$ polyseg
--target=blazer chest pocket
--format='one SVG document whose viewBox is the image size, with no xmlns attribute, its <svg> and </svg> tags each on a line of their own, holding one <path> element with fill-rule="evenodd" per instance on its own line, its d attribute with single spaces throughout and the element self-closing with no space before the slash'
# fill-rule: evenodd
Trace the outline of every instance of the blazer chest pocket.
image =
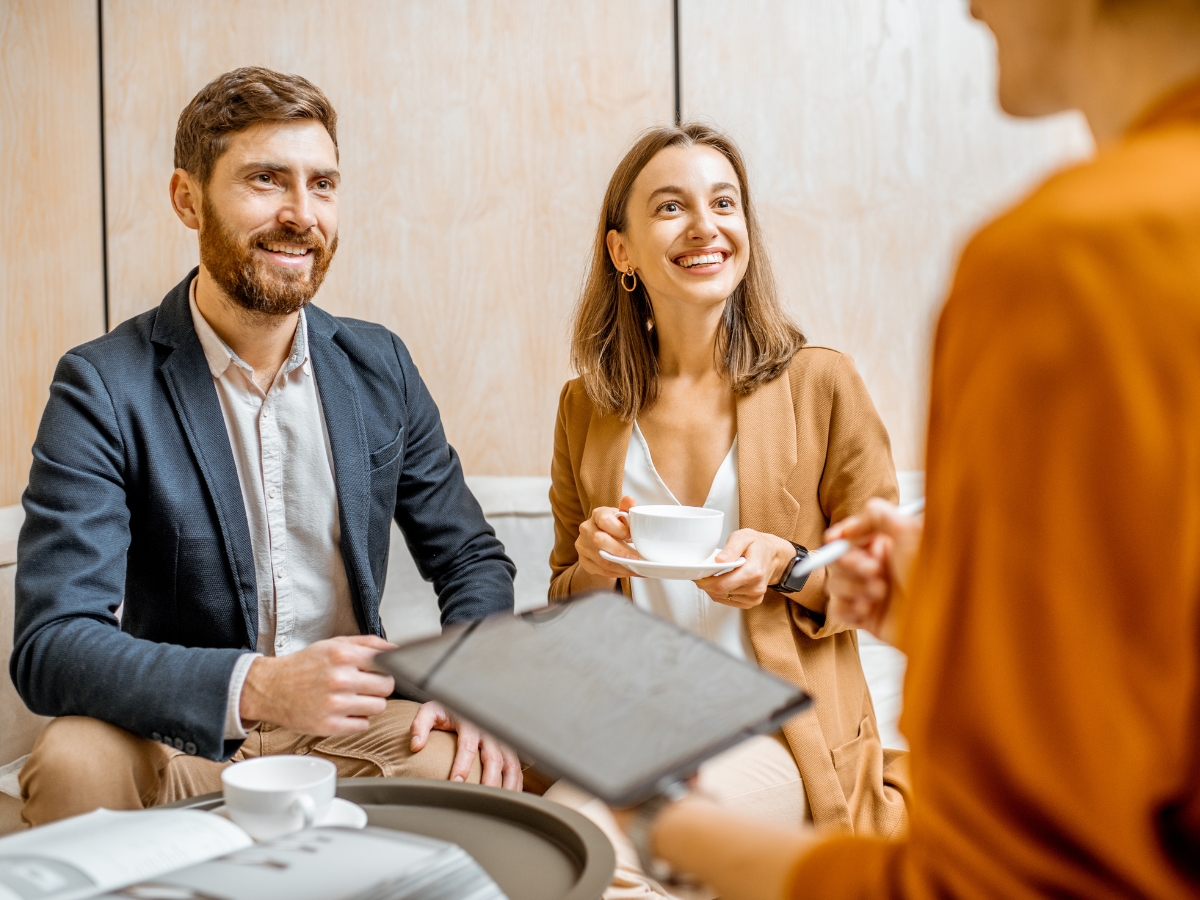
<svg viewBox="0 0 1200 900">
<path fill-rule="evenodd" d="M 398 463 L 402 458 L 404 447 L 404 429 L 402 425 L 395 437 L 389 442 L 378 449 L 371 452 L 369 458 L 370 471 L 373 477 L 379 471 Z"/>
<path fill-rule="evenodd" d="M 402 425 L 394 439 L 369 454 L 370 507 L 368 533 L 368 549 L 375 584 L 382 586 L 384 582 L 390 541 L 390 520 L 395 516 L 399 479 L 404 453 L 404 429 Z"/>
</svg>

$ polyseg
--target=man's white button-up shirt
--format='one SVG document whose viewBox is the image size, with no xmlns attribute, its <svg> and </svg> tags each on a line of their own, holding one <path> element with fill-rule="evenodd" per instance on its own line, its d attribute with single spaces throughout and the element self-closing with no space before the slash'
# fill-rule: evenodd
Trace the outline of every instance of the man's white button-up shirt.
<svg viewBox="0 0 1200 900">
<path fill-rule="evenodd" d="M 265 394 L 254 381 L 254 371 L 221 340 L 197 308 L 193 279 L 190 297 L 191 316 L 213 377 L 234 458 L 248 523 L 255 568 L 258 608 L 258 653 L 283 656 L 326 638 L 360 633 L 340 547 L 341 534 L 333 462 L 323 411 L 309 355 L 305 312 L 301 311 L 290 354 Z M 241 689 L 255 655 L 247 654 L 238 661 L 230 681 L 225 733 L 227 740 L 246 737 L 239 711 Z"/>
</svg>

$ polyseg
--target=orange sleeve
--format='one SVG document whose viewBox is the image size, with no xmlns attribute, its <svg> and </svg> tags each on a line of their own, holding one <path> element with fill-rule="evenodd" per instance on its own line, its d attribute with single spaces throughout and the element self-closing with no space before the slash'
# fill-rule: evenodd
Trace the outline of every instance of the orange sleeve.
<svg viewBox="0 0 1200 900">
<path fill-rule="evenodd" d="M 961 896 L 1187 897 L 1199 893 L 1165 858 L 1163 811 L 1186 801 L 1195 787 L 1197 699 L 1200 695 L 1200 552 L 1200 352 L 1200 217 L 1173 223 L 1168 215 L 1076 214 L 1071 202 L 1103 199 L 1104 182 L 1086 179 L 1065 201 L 1059 185 L 983 231 L 966 251 L 939 324 L 934 354 L 928 449 L 926 527 L 905 621 L 904 646 L 909 656 L 902 727 L 910 743 L 914 796 L 909 837 L 893 845 L 851 838 L 823 844 L 797 862 L 794 896 L 832 898 Z"/>
<path fill-rule="evenodd" d="M 811 900 L 815 898 L 844 898 L 848 900 L 873 900 L 894 895 L 888 888 L 894 885 L 899 859 L 905 851 L 904 844 L 873 839 L 841 837 L 828 840 L 806 852 L 797 862 L 792 874 L 789 891 L 785 896 L 790 900 Z"/>
</svg>

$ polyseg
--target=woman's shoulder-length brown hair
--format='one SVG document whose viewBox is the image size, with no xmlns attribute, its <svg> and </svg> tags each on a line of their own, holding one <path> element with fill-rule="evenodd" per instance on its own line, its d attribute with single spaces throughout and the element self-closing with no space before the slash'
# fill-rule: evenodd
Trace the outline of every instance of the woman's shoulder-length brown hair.
<svg viewBox="0 0 1200 900">
<path fill-rule="evenodd" d="M 637 176 L 657 153 L 668 147 L 702 145 L 714 148 L 728 159 L 737 175 L 747 227 L 750 258 L 745 276 L 727 301 L 715 348 L 716 364 L 728 374 L 733 393 L 744 396 L 782 373 L 806 339 L 781 307 L 769 261 L 761 242 L 743 158 L 730 137 L 705 124 L 693 123 L 675 127 L 655 127 L 645 132 L 621 160 L 608 185 L 596 233 L 590 269 L 575 313 L 571 353 L 572 364 L 581 377 L 588 396 L 600 412 L 630 420 L 655 403 L 659 391 L 658 344 L 649 297 L 640 281 L 632 292 L 625 291 L 607 250 L 608 231 L 625 232 L 628 199 Z"/>
</svg>

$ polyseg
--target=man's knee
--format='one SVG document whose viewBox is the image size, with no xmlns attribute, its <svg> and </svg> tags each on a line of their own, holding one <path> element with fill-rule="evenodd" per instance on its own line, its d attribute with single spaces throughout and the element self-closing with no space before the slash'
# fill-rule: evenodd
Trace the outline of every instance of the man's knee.
<svg viewBox="0 0 1200 900">
<path fill-rule="evenodd" d="M 379 723 L 395 736 L 399 755 L 395 775 L 436 780 L 449 780 L 458 747 L 458 735 L 454 732 L 431 730 L 425 744 L 420 751 L 414 754 L 410 751 L 412 725 L 422 705 L 411 701 L 393 701 L 388 702 L 387 712 L 381 718 L 387 721 Z M 470 783 L 480 783 L 482 767 L 477 755 L 466 780 Z"/>
<path fill-rule="evenodd" d="M 408 700 L 389 700 L 385 712 L 371 719 L 369 731 L 361 734 L 342 738 L 331 738 L 321 742 L 314 750 L 317 754 L 326 756 L 339 765 L 339 771 L 357 774 L 365 771 L 392 776 L 448 780 L 457 750 L 457 734 L 433 729 L 421 750 L 415 753 L 411 751 L 412 724 L 422 705 Z M 477 758 L 467 780 L 473 783 L 479 783 L 482 769 Z"/>
<path fill-rule="evenodd" d="M 452 769 L 458 746 L 458 736 L 453 732 L 435 731 L 430 734 L 424 747 L 418 752 L 409 756 L 404 772 L 397 773 L 409 777 L 425 778 L 436 780 L 448 780 Z M 478 784 L 481 780 L 482 768 L 477 755 L 467 778 L 468 783 Z"/>
<path fill-rule="evenodd" d="M 32 781 L 61 784 L 91 779 L 127 763 L 140 739 L 124 730 L 95 719 L 78 716 L 69 716 L 52 720 L 40 735 L 22 772 L 22 784 Z"/>
<path fill-rule="evenodd" d="M 154 791 L 161 757 L 167 753 L 166 748 L 102 721 L 85 717 L 60 717 L 50 722 L 39 737 L 21 773 L 20 782 L 25 804 L 23 816 L 29 824 L 35 825 L 91 811 L 101 806 L 112 809 L 137 809 L 146 805 L 146 797 Z"/>
</svg>

